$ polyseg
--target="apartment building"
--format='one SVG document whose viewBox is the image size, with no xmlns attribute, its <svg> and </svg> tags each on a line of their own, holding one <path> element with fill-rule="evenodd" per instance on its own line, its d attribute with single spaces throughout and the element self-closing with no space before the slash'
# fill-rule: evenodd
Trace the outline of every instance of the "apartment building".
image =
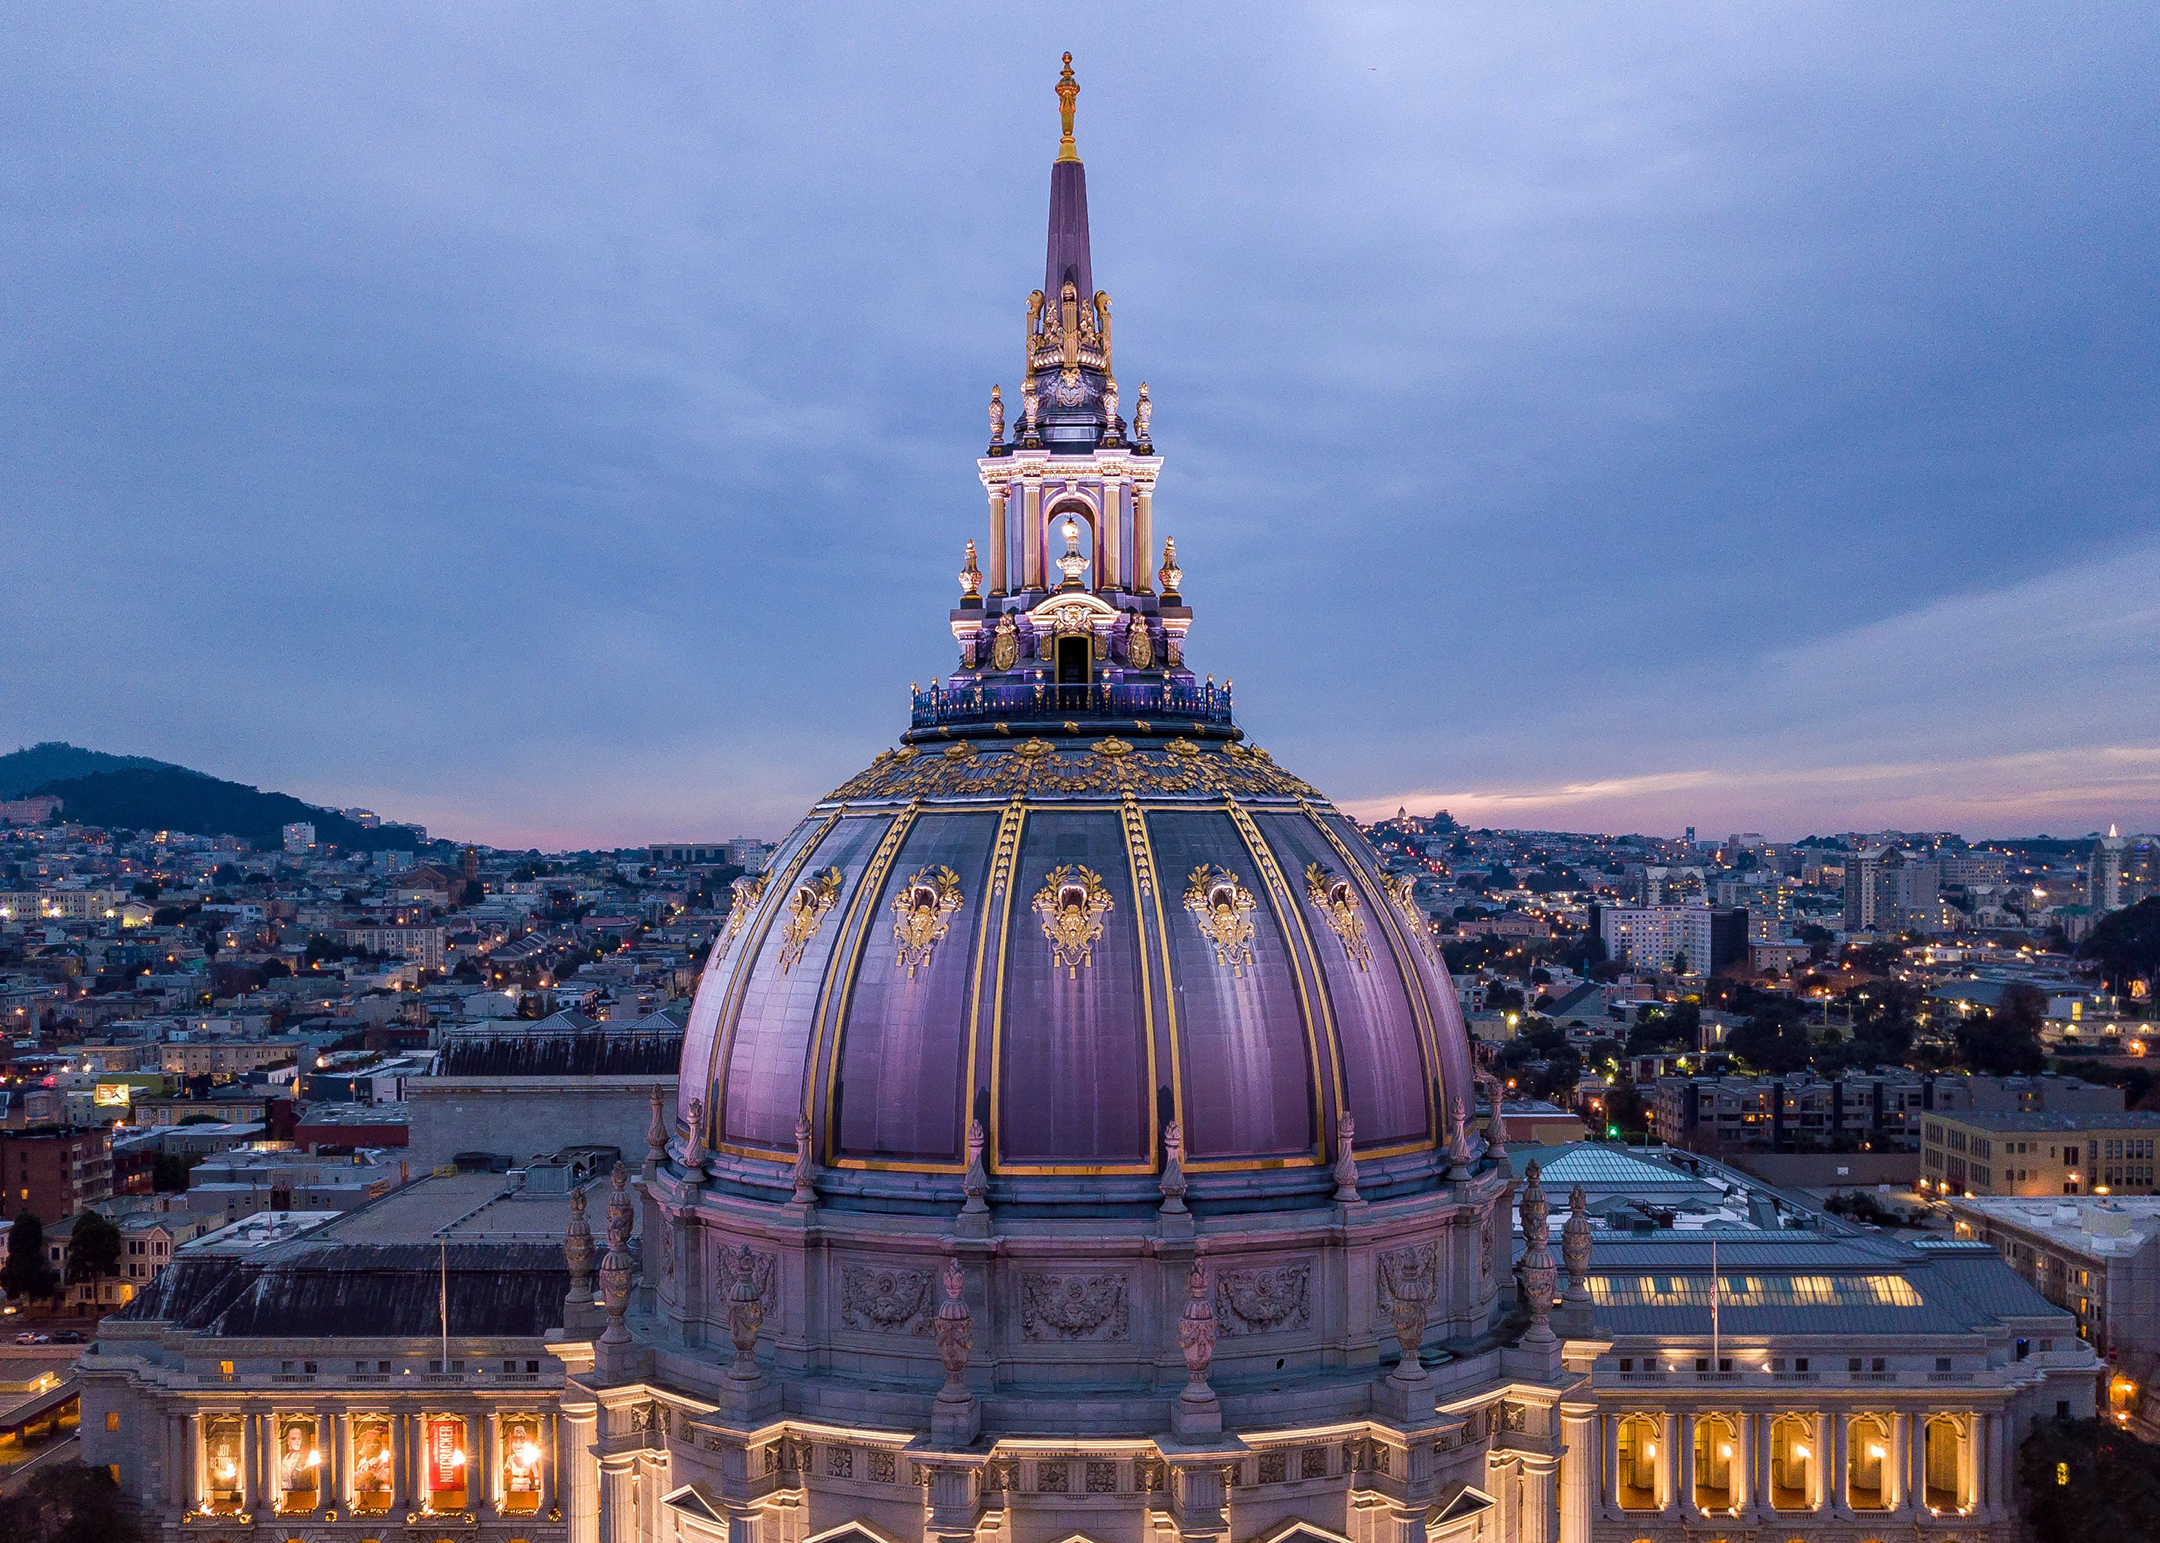
<svg viewBox="0 0 2160 1543">
<path fill-rule="evenodd" d="M 2160 1113 L 1968 1112 L 1933 1115 L 1922 1121 L 1922 1185 L 1948 1195 L 1988 1196 L 2134 1195 L 2153 1194 L 2156 1144 L 2160 1142 Z"/>
</svg>

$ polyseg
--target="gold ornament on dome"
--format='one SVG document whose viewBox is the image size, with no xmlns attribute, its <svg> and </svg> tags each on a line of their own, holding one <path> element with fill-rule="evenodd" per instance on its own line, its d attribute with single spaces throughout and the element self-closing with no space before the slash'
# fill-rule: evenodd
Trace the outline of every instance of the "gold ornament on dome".
<svg viewBox="0 0 2160 1543">
<path fill-rule="evenodd" d="M 947 935 L 950 919 L 964 903 L 958 876 L 950 867 L 936 866 L 921 869 L 911 877 L 893 899 L 894 931 L 897 946 L 896 967 L 905 966 L 909 978 L 914 979 L 917 969 L 928 964 L 935 945 Z"/>
<path fill-rule="evenodd" d="M 965 598 L 974 600 L 979 594 L 982 580 L 975 542 L 971 539 L 966 542 L 964 567 L 958 576 Z"/>
<path fill-rule="evenodd" d="M 1172 755 L 1185 758 L 1197 757 L 1201 753 L 1198 747 L 1191 740 L 1180 737 L 1170 741 L 1165 749 Z"/>
<path fill-rule="evenodd" d="M 1114 758 L 1125 756 L 1133 753 L 1133 746 L 1127 742 L 1112 736 L 1097 742 L 1093 747 L 1094 753 L 1102 756 Z"/>
<path fill-rule="evenodd" d="M 767 875 L 762 872 L 756 875 L 736 878 L 731 887 L 732 900 L 725 927 L 722 949 L 723 954 L 743 929 L 763 892 L 767 881 Z"/>
<path fill-rule="evenodd" d="M 1323 915 L 1344 946 L 1346 953 L 1361 970 L 1369 968 L 1371 951 L 1355 888 L 1347 878 L 1334 874 L 1317 861 L 1306 869 L 1308 899 Z"/>
<path fill-rule="evenodd" d="M 1176 595 L 1184 575 L 1177 562 L 1174 538 L 1166 538 L 1163 558 L 1157 570 L 1165 595 Z"/>
<path fill-rule="evenodd" d="M 1053 747 L 1050 742 L 1039 738 L 1031 738 L 1017 748 L 1015 754 L 1032 761 L 1052 753 Z"/>
<path fill-rule="evenodd" d="M 1017 662 L 1019 642 L 1016 625 L 1011 615 L 1000 617 L 991 646 L 990 661 L 993 669 L 1002 672 L 1012 670 Z"/>
<path fill-rule="evenodd" d="M 1144 619 L 1135 615 L 1129 626 L 1127 637 L 1127 663 L 1132 668 L 1142 670 L 1151 669 L 1153 662 L 1153 644 Z"/>
<path fill-rule="evenodd" d="M 1184 898 L 1185 906 L 1194 916 L 1203 935 L 1214 947 L 1218 965 L 1229 965 L 1241 977 L 1244 967 L 1253 963 L 1252 947 L 1254 897 L 1238 878 L 1225 869 L 1204 864 L 1192 870 Z"/>
<path fill-rule="evenodd" d="M 1033 902 L 1052 950 L 1052 970 L 1064 966 L 1073 980 L 1081 964 L 1092 965 L 1092 945 L 1104 932 L 1103 917 L 1114 905 L 1099 875 L 1082 865 L 1063 865 L 1051 871 Z"/>
<path fill-rule="evenodd" d="M 783 925 L 779 964 L 783 975 L 802 958 L 809 942 L 815 936 L 824 916 L 835 906 L 842 881 L 841 871 L 834 866 L 798 885 L 787 903 L 787 913 Z"/>
<path fill-rule="evenodd" d="M 1409 873 L 1385 876 L 1383 883 L 1387 893 L 1422 950 L 1430 961 L 1435 957 L 1430 920 L 1416 903 L 1414 897 L 1415 881 Z"/>
<path fill-rule="evenodd" d="M 943 754 L 948 761 L 964 761 L 971 760 L 976 752 L 970 744 L 963 742 L 949 745 L 944 749 Z"/>
</svg>

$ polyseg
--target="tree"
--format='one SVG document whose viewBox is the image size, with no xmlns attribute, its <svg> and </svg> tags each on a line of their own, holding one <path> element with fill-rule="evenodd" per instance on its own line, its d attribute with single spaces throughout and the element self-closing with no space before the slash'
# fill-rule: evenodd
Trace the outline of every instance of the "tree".
<svg viewBox="0 0 2160 1543">
<path fill-rule="evenodd" d="M 2127 994 L 2129 980 L 2141 978 L 2150 981 L 2160 977 L 2160 893 L 2103 917 L 2079 948 L 2079 956 L 2098 961 L 2115 993 Z"/>
<path fill-rule="evenodd" d="M 46 1298 L 54 1294 L 60 1282 L 45 1257 L 45 1239 L 41 1220 L 34 1212 L 26 1210 L 18 1214 L 8 1232 L 6 1261 L 0 1267 L 0 1286 L 12 1299 L 23 1300 Z"/>
<path fill-rule="evenodd" d="M 177 1193 L 185 1191 L 188 1186 L 188 1176 L 193 1164 L 178 1154 L 159 1152 L 154 1154 L 152 1170 L 153 1193 Z"/>
<path fill-rule="evenodd" d="M 2031 1075 L 2045 1070 L 2046 1058 L 2039 1036 L 2047 999 L 2037 988 L 2022 982 L 2008 985 L 1997 1010 L 1977 1013 L 1958 1027 L 1955 1034 L 1959 1056 L 1970 1070 L 1992 1075 Z"/>
<path fill-rule="evenodd" d="M 1811 1052 L 1807 1030 L 1797 1009 L 1788 1003 L 1774 1002 L 1763 1005 L 1728 1036 L 1724 1047 L 1760 1073 L 1783 1076 L 1807 1066 Z"/>
<path fill-rule="evenodd" d="M 2151 1537 L 2152 1518 L 2160 1514 L 2160 1450 L 2101 1419 L 2035 1421 L 2033 1430 L 2020 1447 L 2020 1476 L 2026 1499 L 2026 1519 L 2037 1543 L 2087 1543 L 2099 1539 Z"/>
<path fill-rule="evenodd" d="M 1690 960 L 1685 948 L 1676 951 L 1671 964 L 1671 972 L 1677 975 L 1687 975 L 1690 971 Z"/>
<path fill-rule="evenodd" d="M 71 1231 L 65 1254 L 66 1281 L 71 1285 L 117 1276 L 122 1244 L 121 1234 L 115 1224 L 95 1210 L 84 1210 L 77 1218 Z"/>
<path fill-rule="evenodd" d="M 88 1467 L 79 1461 L 40 1467 L 19 1491 L 0 1501 L 0 1537 L 15 1543 L 142 1543 L 147 1535 L 141 1520 L 105 1467 Z"/>
</svg>

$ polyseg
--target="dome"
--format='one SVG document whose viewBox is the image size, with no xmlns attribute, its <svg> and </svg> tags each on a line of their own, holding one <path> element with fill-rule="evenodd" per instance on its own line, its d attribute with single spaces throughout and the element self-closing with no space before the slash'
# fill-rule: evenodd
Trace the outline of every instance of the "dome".
<svg viewBox="0 0 2160 1543">
<path fill-rule="evenodd" d="M 816 1162 L 856 1180 L 838 1187 L 862 1202 L 959 1195 L 972 1123 L 980 1122 L 987 1171 L 1012 1200 L 1155 1201 L 1166 1133 L 1176 1124 L 1194 1203 L 1261 1196 L 1326 1202 L 1340 1116 L 1352 1116 L 1357 1157 L 1427 1175 L 1456 1099 L 1469 1102 L 1471 1070 L 1459 1009 L 1436 946 L 1355 826 L 1308 785 L 1226 731 L 1141 720 L 1072 721 L 1015 738 L 1010 721 L 890 751 L 814 807 L 739 898 L 709 958 L 688 1023 L 679 1098 L 717 1157 L 746 1182 L 788 1183 L 803 1117 Z"/>
</svg>

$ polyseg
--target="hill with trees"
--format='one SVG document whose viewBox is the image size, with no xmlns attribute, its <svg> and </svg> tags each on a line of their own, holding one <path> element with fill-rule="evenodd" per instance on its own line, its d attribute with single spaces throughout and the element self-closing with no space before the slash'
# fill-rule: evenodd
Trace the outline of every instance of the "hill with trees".
<svg viewBox="0 0 2160 1543">
<path fill-rule="evenodd" d="M 117 755 L 74 746 L 70 743 L 54 741 L 28 746 L 0 756 L 0 799 L 17 799 L 48 782 L 78 778 L 98 773 L 132 769 L 172 769 L 169 764 L 145 757 Z"/>
<path fill-rule="evenodd" d="M 67 819 L 87 824 L 138 830 L 176 830 L 198 835 L 227 835 L 249 840 L 265 851 L 281 847 L 283 825 L 307 821 L 315 827 L 318 842 L 351 851 L 416 850 L 421 838 L 412 827 L 386 824 L 370 830 L 336 811 L 315 806 L 283 793 L 269 792 L 186 769 L 159 765 L 99 772 L 42 783 L 31 792 L 61 797 Z"/>
</svg>

